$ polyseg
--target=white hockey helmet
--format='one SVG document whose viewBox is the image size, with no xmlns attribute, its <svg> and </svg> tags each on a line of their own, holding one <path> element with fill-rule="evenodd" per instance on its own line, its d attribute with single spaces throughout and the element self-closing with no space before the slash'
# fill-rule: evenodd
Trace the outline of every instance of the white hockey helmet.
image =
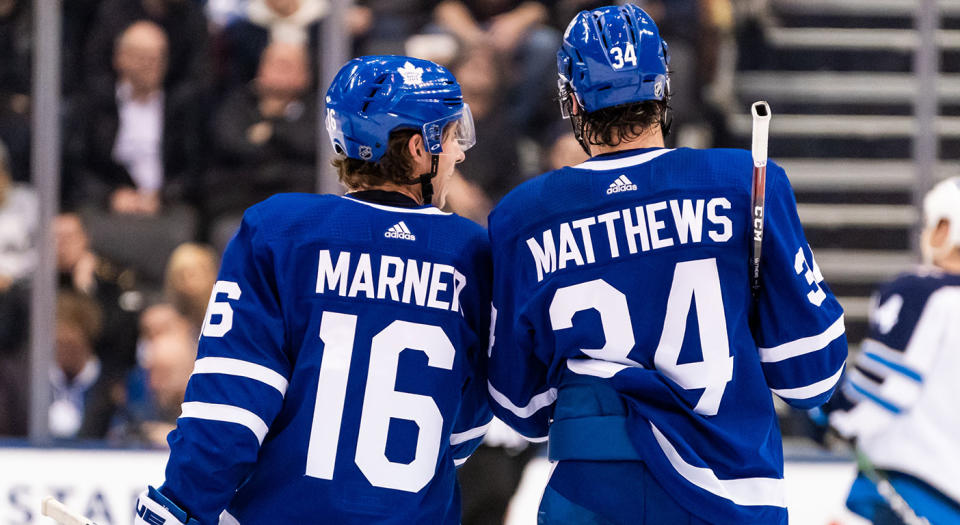
<svg viewBox="0 0 960 525">
<path fill-rule="evenodd" d="M 941 220 L 947 220 L 949 224 L 948 246 L 960 247 L 960 175 L 946 179 L 934 186 L 926 195 L 923 202 L 925 225 L 928 230 L 935 229 Z"/>
</svg>

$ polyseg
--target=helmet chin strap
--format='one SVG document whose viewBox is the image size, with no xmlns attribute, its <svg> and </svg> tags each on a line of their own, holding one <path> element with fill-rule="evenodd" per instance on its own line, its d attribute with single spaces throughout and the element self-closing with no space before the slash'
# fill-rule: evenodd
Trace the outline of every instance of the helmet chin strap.
<svg viewBox="0 0 960 525">
<path fill-rule="evenodd" d="M 662 135 L 665 137 L 669 135 L 670 133 L 673 121 L 673 116 L 670 110 L 669 102 L 669 98 L 665 98 L 665 102 L 663 107 L 663 111 L 660 116 L 660 124 Z"/>
<path fill-rule="evenodd" d="M 566 96 L 562 103 L 566 105 L 565 112 L 569 117 L 574 135 L 583 150 L 588 156 L 592 156 L 589 148 L 584 139 L 584 123 L 582 115 L 583 109 L 576 100 L 575 96 L 571 93 Z M 577 107 L 577 112 L 572 111 L 575 104 Z"/>
<path fill-rule="evenodd" d="M 432 179 L 437 176 L 438 172 L 439 155 L 435 154 L 431 154 L 431 167 L 430 172 L 419 175 L 413 184 L 419 183 L 421 188 L 422 204 L 431 204 L 433 199 L 434 191 L 432 183 Z"/>
</svg>

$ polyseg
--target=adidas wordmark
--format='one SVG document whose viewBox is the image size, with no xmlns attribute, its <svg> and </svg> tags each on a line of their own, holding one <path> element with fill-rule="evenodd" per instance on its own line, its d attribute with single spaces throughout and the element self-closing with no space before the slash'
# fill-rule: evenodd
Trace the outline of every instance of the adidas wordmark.
<svg viewBox="0 0 960 525">
<path fill-rule="evenodd" d="M 385 232 L 384 236 L 388 238 L 402 239 L 407 240 L 416 241 L 416 236 L 411 233 L 411 232 L 403 221 L 400 221 Z"/>
<path fill-rule="evenodd" d="M 606 192 L 607 195 L 628 191 L 633 191 L 637 190 L 637 186 L 630 181 L 625 175 L 620 175 L 615 181 L 610 184 Z"/>
</svg>

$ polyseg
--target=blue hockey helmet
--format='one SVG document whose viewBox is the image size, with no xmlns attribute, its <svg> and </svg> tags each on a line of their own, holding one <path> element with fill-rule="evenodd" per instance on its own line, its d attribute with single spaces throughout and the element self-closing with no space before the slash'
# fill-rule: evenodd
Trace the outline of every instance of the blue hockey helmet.
<svg viewBox="0 0 960 525">
<path fill-rule="evenodd" d="M 581 107 L 588 113 L 604 108 L 649 100 L 664 100 L 669 96 L 668 49 L 651 17 L 637 6 L 628 3 L 622 6 L 612 6 L 581 12 L 572 20 L 565 32 L 563 42 L 558 54 L 558 68 L 561 105 L 572 92 Z M 568 108 L 564 107 L 565 118 Z"/>
<path fill-rule="evenodd" d="M 461 149 L 469 149 L 475 142 L 475 131 L 469 107 L 463 100 L 460 85 L 447 69 L 430 61 L 402 56 L 367 56 L 351 60 L 339 70 L 326 94 L 326 127 L 333 146 L 337 152 L 351 158 L 372 162 L 378 161 L 386 151 L 390 132 L 399 129 L 413 129 L 421 132 L 428 152 L 435 155 L 442 153 L 443 133 L 450 123 L 459 122 L 455 130 Z"/>
</svg>

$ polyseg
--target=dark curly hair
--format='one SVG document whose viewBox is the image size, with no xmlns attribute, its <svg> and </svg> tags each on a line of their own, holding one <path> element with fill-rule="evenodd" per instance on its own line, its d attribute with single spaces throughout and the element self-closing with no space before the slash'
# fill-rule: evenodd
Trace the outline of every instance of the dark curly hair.
<svg viewBox="0 0 960 525">
<path fill-rule="evenodd" d="M 618 146 L 623 142 L 638 138 L 655 125 L 662 125 L 668 106 L 667 101 L 649 100 L 604 108 L 584 114 L 580 121 L 581 131 L 584 142 L 591 145 L 599 145 Z M 663 129 L 664 135 L 669 130 Z"/>
<path fill-rule="evenodd" d="M 382 185 L 386 183 L 392 183 L 400 185 L 412 184 L 416 180 L 412 175 L 413 159 L 407 147 L 409 139 L 420 132 L 412 129 L 398 129 L 390 132 L 386 153 L 376 162 L 370 162 L 341 156 L 332 161 L 332 165 L 337 169 L 339 181 L 351 190 Z"/>
</svg>

